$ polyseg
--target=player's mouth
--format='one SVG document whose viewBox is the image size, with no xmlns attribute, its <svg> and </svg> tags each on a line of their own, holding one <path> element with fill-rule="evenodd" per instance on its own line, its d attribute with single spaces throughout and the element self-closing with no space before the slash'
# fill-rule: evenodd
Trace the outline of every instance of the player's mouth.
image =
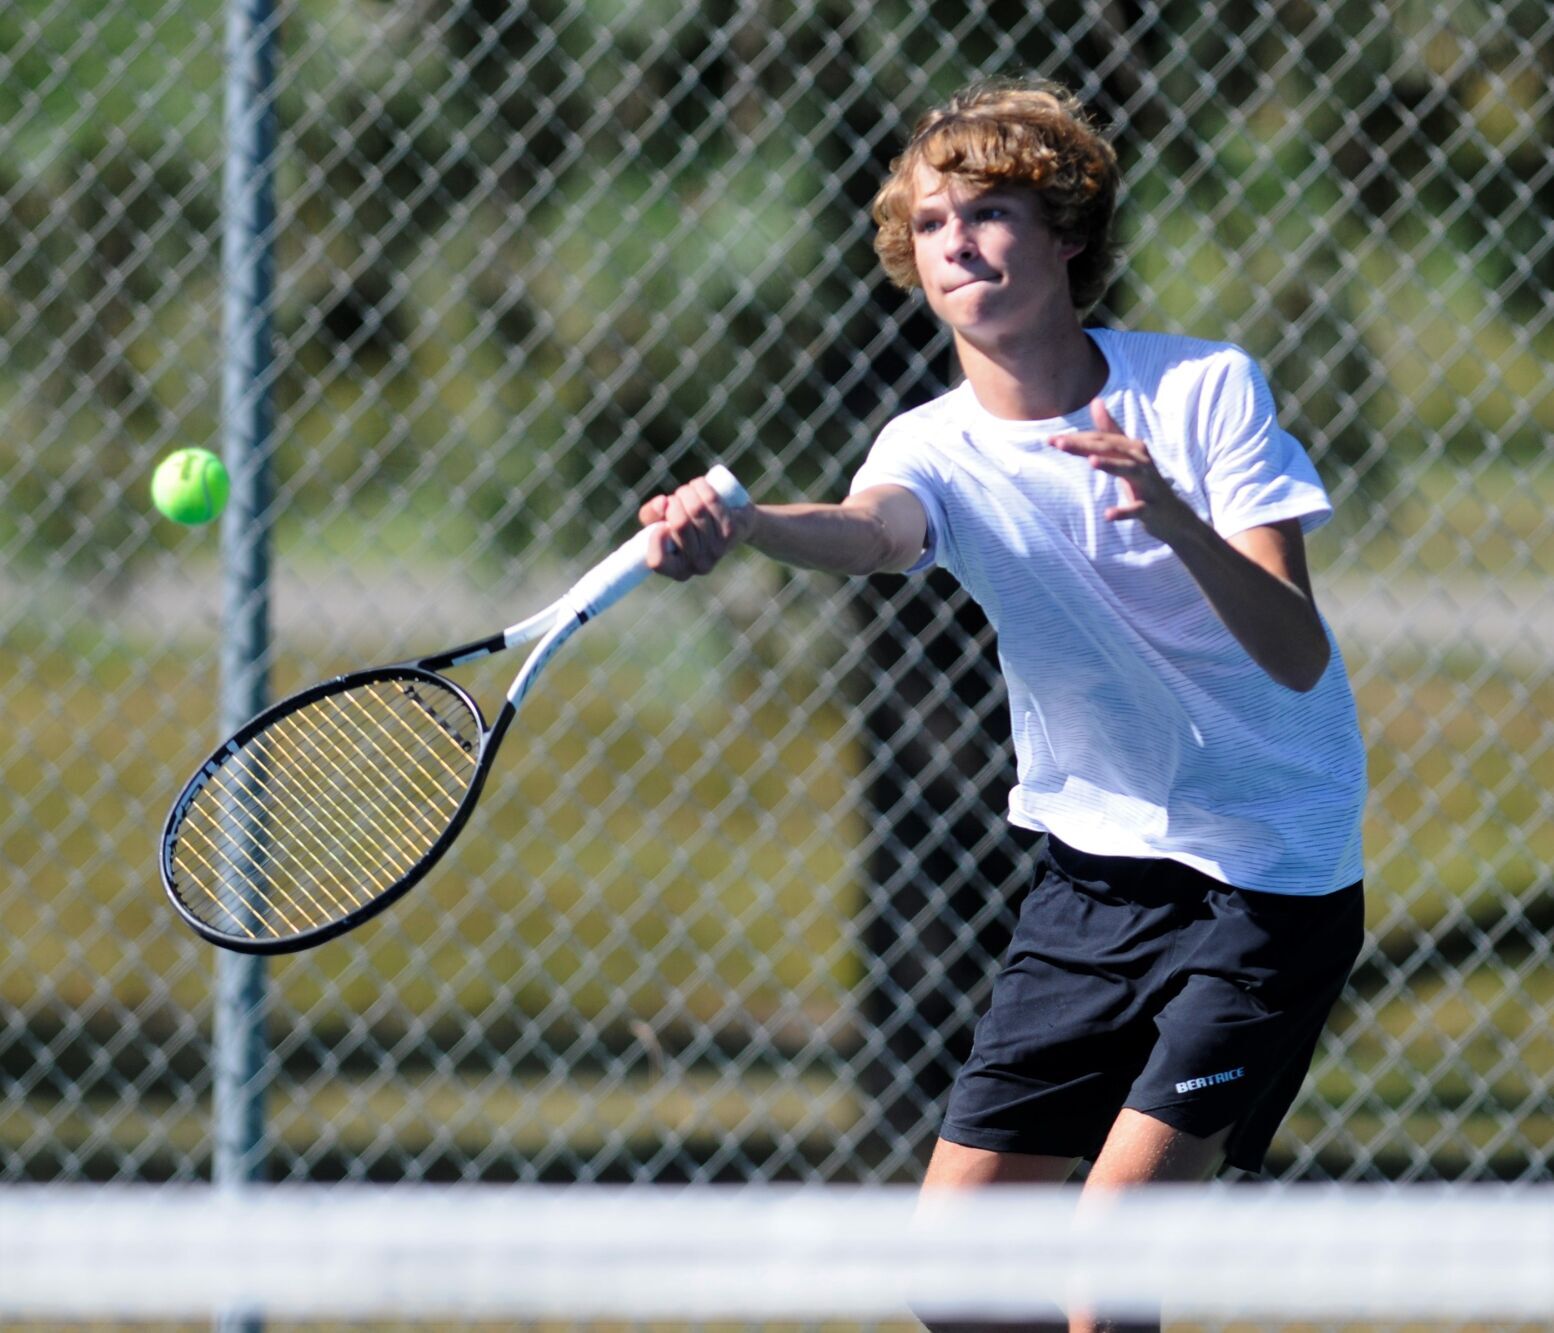
<svg viewBox="0 0 1554 1333">
<path fill-rule="evenodd" d="M 995 275 L 989 274 L 973 276 L 963 279 L 952 284 L 941 284 L 941 290 L 946 295 L 980 284 L 991 284 L 997 281 Z"/>
</svg>

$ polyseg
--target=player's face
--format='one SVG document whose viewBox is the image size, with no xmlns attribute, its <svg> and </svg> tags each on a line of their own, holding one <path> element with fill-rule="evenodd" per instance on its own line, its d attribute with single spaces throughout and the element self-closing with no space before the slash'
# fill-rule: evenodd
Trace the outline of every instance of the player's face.
<svg viewBox="0 0 1554 1333">
<path fill-rule="evenodd" d="M 1019 187 L 986 187 L 920 167 L 911 219 L 917 269 L 929 307 L 957 334 L 978 343 L 1039 333 L 1045 319 L 1058 315 L 1073 318 L 1066 264 L 1083 247 L 1059 239 L 1043 221 L 1035 194 Z"/>
</svg>

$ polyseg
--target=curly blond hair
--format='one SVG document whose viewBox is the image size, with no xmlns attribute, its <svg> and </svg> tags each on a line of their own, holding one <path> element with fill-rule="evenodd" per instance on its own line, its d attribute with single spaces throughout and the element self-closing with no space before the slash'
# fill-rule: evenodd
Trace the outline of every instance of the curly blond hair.
<svg viewBox="0 0 1554 1333">
<path fill-rule="evenodd" d="M 1064 240 L 1083 243 L 1083 248 L 1068 264 L 1071 301 L 1081 314 L 1095 305 L 1107 291 L 1117 259 L 1109 237 L 1120 181 L 1116 154 L 1110 142 L 1069 90 L 1049 81 L 1002 79 L 975 83 L 920 119 L 904 152 L 891 162 L 891 174 L 876 195 L 871 210 L 878 229 L 874 245 L 887 275 L 897 286 L 909 290 L 919 287 L 910 221 L 919 166 L 986 186 L 1022 186 L 1035 192 L 1046 223 Z"/>
</svg>

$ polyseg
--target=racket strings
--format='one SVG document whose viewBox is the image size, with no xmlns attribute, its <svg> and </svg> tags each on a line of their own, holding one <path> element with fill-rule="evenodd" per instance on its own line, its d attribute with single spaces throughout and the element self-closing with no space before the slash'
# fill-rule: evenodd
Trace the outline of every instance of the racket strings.
<svg viewBox="0 0 1554 1333">
<path fill-rule="evenodd" d="M 459 694 L 430 680 L 386 678 L 328 694 L 284 715 L 255 734 L 211 775 L 188 806 L 173 855 L 177 892 L 187 908 L 215 930 L 255 940 L 298 935 L 342 919 L 371 903 L 405 877 L 431 851 L 455 817 L 477 769 L 480 722 Z"/>
</svg>

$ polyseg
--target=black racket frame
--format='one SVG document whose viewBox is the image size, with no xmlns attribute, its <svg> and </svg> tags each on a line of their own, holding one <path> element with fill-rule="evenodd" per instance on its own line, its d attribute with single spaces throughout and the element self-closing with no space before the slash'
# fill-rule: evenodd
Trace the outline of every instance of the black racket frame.
<svg viewBox="0 0 1554 1333">
<path fill-rule="evenodd" d="M 477 702 L 462 686 L 417 661 L 349 673 L 317 683 L 281 700 L 255 715 L 202 763 L 173 804 L 162 830 L 159 865 L 163 886 L 176 912 L 201 938 L 224 948 L 245 954 L 282 955 L 314 947 L 351 930 L 379 914 L 407 893 L 435 866 L 464 827 L 477 802 L 490 771 L 495 750 L 514 713 L 506 700 L 494 724 L 488 726 Z M 426 853 L 396 881 L 347 914 L 312 929 L 292 935 L 256 939 L 215 929 L 185 904 L 177 888 L 173 858 L 188 808 L 209 780 L 244 749 L 248 741 L 283 718 L 323 698 L 377 681 L 418 681 L 451 691 L 469 708 L 481 731 L 475 772 L 451 820 Z M 475 643 L 423 660 L 442 665 L 499 650 L 500 637 Z"/>
</svg>

